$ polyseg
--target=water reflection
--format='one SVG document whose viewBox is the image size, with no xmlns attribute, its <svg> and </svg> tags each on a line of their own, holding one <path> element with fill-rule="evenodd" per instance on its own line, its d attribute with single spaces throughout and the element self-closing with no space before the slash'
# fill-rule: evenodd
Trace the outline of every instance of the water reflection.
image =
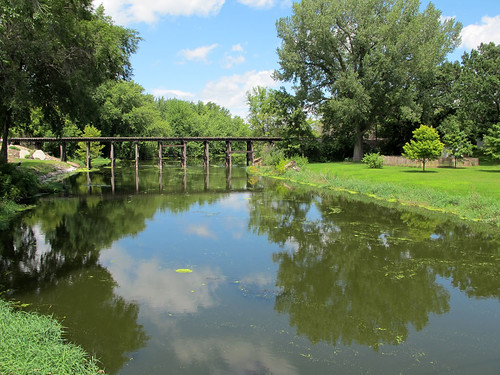
<svg viewBox="0 0 500 375">
<path fill-rule="evenodd" d="M 299 374 L 299 371 L 285 359 L 274 355 L 271 347 L 260 345 L 229 336 L 216 339 L 179 339 L 174 342 L 174 351 L 179 361 L 185 366 L 191 366 L 203 363 L 206 373 L 215 374 L 261 374 L 292 375 Z"/>
<path fill-rule="evenodd" d="M 114 248 L 103 252 L 100 260 L 107 268 L 113 276 L 117 284 L 114 292 L 127 300 L 137 301 L 145 308 L 174 314 L 185 313 L 195 313 L 201 308 L 208 308 L 216 305 L 216 291 L 220 283 L 224 281 L 224 276 L 219 272 L 208 267 L 196 269 L 196 273 L 186 274 L 177 273 L 175 269 L 161 268 L 161 260 L 155 259 L 146 260 L 139 262 L 121 249 Z"/>
<path fill-rule="evenodd" d="M 116 168 L 93 174 L 89 185 L 85 173 L 69 181 L 72 195 L 44 201 L 0 237 L 0 289 L 3 293 L 63 320 L 70 338 L 101 359 L 108 373 L 277 374 L 326 373 L 328 369 L 346 369 L 338 364 L 347 357 L 332 360 L 332 347 L 353 347 L 356 354 L 362 346 L 373 355 L 380 353 L 382 345 L 389 344 L 401 351 L 415 335 L 433 324 L 431 319 L 453 314 L 453 291 L 472 297 L 500 301 L 500 245 L 498 232 L 473 230 L 470 226 L 445 221 L 438 215 L 424 215 L 352 200 L 348 195 L 303 191 L 286 184 L 249 177 L 242 168 L 228 173 L 223 169 L 142 168 L 138 171 Z M 481 348 L 482 358 L 496 348 L 496 334 L 484 334 L 477 339 L 492 344 Z M 372 356 L 361 359 L 355 354 L 351 362 L 357 369 L 370 368 Z M 192 267 L 195 272 L 181 275 L 175 269 Z M 417 350 L 406 349 L 405 355 L 410 358 Z M 449 323 L 455 333 L 462 328 Z"/>
<path fill-rule="evenodd" d="M 356 343 L 377 348 L 381 344 L 400 344 L 407 339 L 410 325 L 419 331 L 426 325 L 431 314 L 442 314 L 449 311 L 449 293 L 438 281 L 438 276 L 451 277 L 453 284 L 467 291 L 468 295 L 500 298 L 498 238 L 471 238 L 465 227 L 459 228 L 409 212 L 388 214 L 388 210 L 374 205 L 363 205 L 337 195 L 317 195 L 293 192 L 282 185 L 277 185 L 274 192 L 252 197 L 249 226 L 254 232 L 267 235 L 269 240 L 280 245 L 284 249 L 274 254 L 273 259 L 279 266 L 276 283 L 283 291 L 276 297 L 275 308 L 277 312 L 289 314 L 289 323 L 315 343 L 322 341 L 335 345 Z"/>
</svg>

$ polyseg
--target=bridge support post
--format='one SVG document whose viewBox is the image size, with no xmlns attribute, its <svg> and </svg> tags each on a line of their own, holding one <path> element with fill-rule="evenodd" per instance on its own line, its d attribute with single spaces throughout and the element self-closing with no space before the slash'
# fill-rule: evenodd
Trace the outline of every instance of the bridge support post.
<svg viewBox="0 0 500 375">
<path fill-rule="evenodd" d="M 254 161 L 254 154 L 253 145 L 253 141 L 249 140 L 251 141 L 247 141 L 247 161 L 246 165 L 249 166 L 253 165 Z"/>
<path fill-rule="evenodd" d="M 181 166 L 182 168 L 186 168 L 187 164 L 187 143 L 186 141 L 182 141 L 182 145 L 181 162 Z"/>
<path fill-rule="evenodd" d="M 232 159 L 231 152 L 232 154 L 231 145 L 231 141 L 226 141 L 226 157 L 225 164 L 226 168 L 231 168 L 232 166 Z"/>
<path fill-rule="evenodd" d="M 60 145 L 60 158 L 61 162 L 65 162 L 67 161 L 66 152 L 66 142 L 62 142 Z"/>
<path fill-rule="evenodd" d="M 135 164 L 136 170 L 139 166 L 139 155 L 138 142 L 136 142 L 138 141 L 134 142 L 135 154 Z"/>
<path fill-rule="evenodd" d="M 160 142 L 158 142 L 158 148 L 159 168 L 162 169 L 163 163 L 162 157 L 163 155 L 163 144 Z"/>
<path fill-rule="evenodd" d="M 90 145 L 90 141 L 87 141 L 86 144 L 86 167 L 89 171 L 91 168 L 91 158 Z"/>
<path fill-rule="evenodd" d="M 209 166 L 209 141 L 205 140 L 204 143 L 204 157 L 203 162 L 204 168 L 208 168 Z"/>
<path fill-rule="evenodd" d="M 115 165 L 115 157 L 114 146 L 114 142 L 111 142 L 110 147 L 110 151 L 111 167 L 113 168 Z"/>
<path fill-rule="evenodd" d="M 209 190 L 210 185 L 209 168 L 205 168 L 204 171 L 204 190 L 207 191 Z"/>
</svg>

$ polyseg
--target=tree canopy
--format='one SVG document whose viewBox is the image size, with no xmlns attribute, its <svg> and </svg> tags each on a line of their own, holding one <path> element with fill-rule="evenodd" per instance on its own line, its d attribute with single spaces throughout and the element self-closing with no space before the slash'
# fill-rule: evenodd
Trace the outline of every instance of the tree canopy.
<svg viewBox="0 0 500 375">
<path fill-rule="evenodd" d="M 277 20 L 277 32 L 283 43 L 278 50 L 280 69 L 274 73 L 276 78 L 294 83 L 298 95 L 306 100 L 317 113 L 322 113 L 331 127 L 344 128 L 343 132 L 348 134 L 354 145 L 353 160 L 360 161 L 363 154 L 363 138 L 375 123 L 390 120 L 400 124 L 404 122 L 419 123 L 423 110 L 423 104 L 418 94 L 420 88 L 433 79 L 439 66 L 448 52 L 452 51 L 459 42 L 460 24 L 451 19 L 442 21 L 441 12 L 430 3 L 424 11 L 419 10 L 420 0 L 342 0 L 336 1 L 304 0 L 293 5 L 293 16 Z"/>
<path fill-rule="evenodd" d="M 135 31 L 114 25 L 111 19 L 105 16 L 102 6 L 94 10 L 91 0 L 77 0 L 69 2 L 64 0 L 44 0 L 30 1 L 0 0 L 0 119 L 3 129 L 3 140 L 0 161 L 7 161 L 7 138 L 9 130 L 14 121 L 29 121 L 31 108 L 39 107 L 47 120 L 55 125 L 56 130 L 61 128 L 61 114 L 80 115 L 88 113 L 94 89 L 107 79 L 127 79 L 131 73 L 130 55 L 136 51 L 139 38 Z"/>
</svg>

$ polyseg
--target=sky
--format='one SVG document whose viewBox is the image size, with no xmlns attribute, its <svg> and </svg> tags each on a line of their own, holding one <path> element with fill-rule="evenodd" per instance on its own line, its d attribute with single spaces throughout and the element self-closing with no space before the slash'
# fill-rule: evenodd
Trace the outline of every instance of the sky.
<svg viewBox="0 0 500 375">
<path fill-rule="evenodd" d="M 133 80 L 144 88 L 145 92 L 156 97 L 173 98 L 196 102 L 213 102 L 230 110 L 233 115 L 246 118 L 248 111 L 246 103 L 246 93 L 256 86 L 278 88 L 285 83 L 273 81 L 271 74 L 279 65 L 276 50 L 281 43 L 276 31 L 276 20 L 292 15 L 292 0 L 94 0 L 94 6 L 102 4 L 107 15 L 111 16 L 116 24 L 136 30 L 142 39 L 137 52 L 131 58 L 134 73 Z M 481 42 L 494 42 L 500 45 L 500 0 L 433 0 L 433 4 L 441 11 L 443 17 L 453 17 L 463 25 L 462 45 L 447 57 L 451 61 L 460 60 L 464 52 L 478 47 Z M 421 0 L 421 4 L 424 8 L 430 1 Z"/>
</svg>

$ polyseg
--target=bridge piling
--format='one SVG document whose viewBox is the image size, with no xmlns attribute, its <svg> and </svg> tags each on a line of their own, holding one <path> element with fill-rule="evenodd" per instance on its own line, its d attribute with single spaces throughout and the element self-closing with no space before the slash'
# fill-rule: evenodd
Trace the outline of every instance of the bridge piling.
<svg viewBox="0 0 500 375">
<path fill-rule="evenodd" d="M 86 167 L 89 171 L 91 168 L 91 158 L 90 145 L 90 141 L 87 141 L 86 144 Z"/>
<path fill-rule="evenodd" d="M 203 164 L 205 168 L 209 168 L 209 141 L 205 140 L 204 143 L 204 155 Z"/>
<path fill-rule="evenodd" d="M 226 159 L 225 164 L 226 168 L 231 168 L 232 166 L 232 154 L 231 156 L 232 150 L 231 141 L 227 140 L 229 141 L 226 141 Z"/>
</svg>

